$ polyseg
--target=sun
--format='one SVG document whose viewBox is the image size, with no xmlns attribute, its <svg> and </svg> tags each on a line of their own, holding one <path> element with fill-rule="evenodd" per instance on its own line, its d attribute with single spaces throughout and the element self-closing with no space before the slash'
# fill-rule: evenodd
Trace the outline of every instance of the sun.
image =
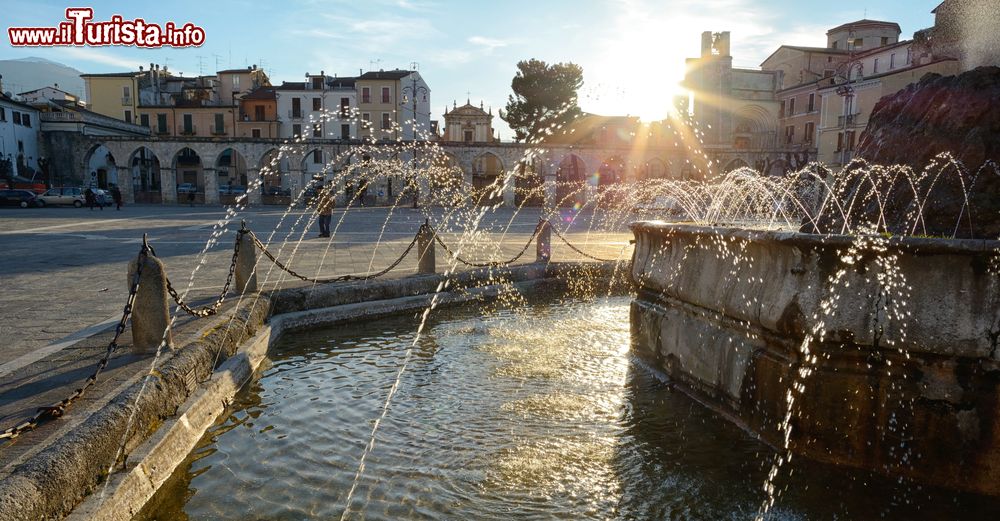
<svg viewBox="0 0 1000 521">
<path fill-rule="evenodd" d="M 625 30 L 618 31 L 615 38 L 606 39 L 601 51 L 592 59 L 583 61 L 585 87 L 580 92 L 580 104 L 583 111 L 606 115 L 635 115 L 646 122 L 666 119 L 673 110 L 675 97 L 686 92 L 680 87 L 685 73 L 685 62 L 690 44 L 697 45 L 697 36 L 692 37 L 693 30 L 676 19 L 667 24 L 661 19 L 642 19 L 632 18 Z"/>
</svg>

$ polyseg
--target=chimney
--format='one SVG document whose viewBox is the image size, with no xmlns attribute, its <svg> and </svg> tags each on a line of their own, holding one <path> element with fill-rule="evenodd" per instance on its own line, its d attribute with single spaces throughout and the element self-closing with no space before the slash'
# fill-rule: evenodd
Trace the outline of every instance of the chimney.
<svg viewBox="0 0 1000 521">
<path fill-rule="evenodd" d="M 713 41 L 714 40 L 713 35 L 711 31 L 703 31 L 701 37 L 701 57 L 709 57 L 712 55 Z"/>
</svg>

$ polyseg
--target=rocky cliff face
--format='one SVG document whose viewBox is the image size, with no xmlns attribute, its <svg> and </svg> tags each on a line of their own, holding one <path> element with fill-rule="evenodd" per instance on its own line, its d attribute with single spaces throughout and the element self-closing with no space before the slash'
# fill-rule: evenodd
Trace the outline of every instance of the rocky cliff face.
<svg viewBox="0 0 1000 521">
<path fill-rule="evenodd" d="M 877 164 L 906 164 L 920 170 L 941 152 L 949 152 L 971 169 L 976 169 L 988 159 L 1000 162 L 1000 94 L 1000 67 L 981 67 L 957 76 L 942 77 L 936 74 L 929 74 L 920 81 L 893 95 L 883 98 L 876 106 L 859 144 L 859 156 Z"/>
<path fill-rule="evenodd" d="M 1000 89 L 1000 67 L 981 67 L 957 76 L 943 77 L 932 73 L 896 94 L 884 98 L 876 105 L 859 145 L 858 156 L 875 166 L 853 165 L 837 176 L 837 196 L 852 203 L 846 221 L 854 228 L 860 223 L 871 223 L 890 233 L 993 239 L 1000 237 L 1000 175 L 992 162 L 1000 164 Z M 828 215 L 819 231 L 834 231 L 844 222 L 844 216 Z M 943 159 L 943 152 L 952 155 Z"/>
</svg>

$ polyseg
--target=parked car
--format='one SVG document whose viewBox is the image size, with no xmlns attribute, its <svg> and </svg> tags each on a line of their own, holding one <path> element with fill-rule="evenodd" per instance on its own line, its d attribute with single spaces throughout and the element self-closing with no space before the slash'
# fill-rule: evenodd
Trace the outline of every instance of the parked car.
<svg viewBox="0 0 1000 521">
<path fill-rule="evenodd" d="M 183 183 L 178 185 L 177 186 L 177 194 L 197 193 L 197 186 L 193 183 Z"/>
<path fill-rule="evenodd" d="M 18 206 L 22 208 L 25 208 L 33 206 L 38 206 L 36 194 L 29 190 L 24 190 L 17 189 L 13 190 L 0 190 L 0 205 L 9 206 Z"/>
<path fill-rule="evenodd" d="M 13 189 L 15 190 L 20 189 L 31 191 L 36 194 L 40 194 L 46 191 L 46 185 L 43 183 L 39 183 L 21 178 L 15 178 L 15 180 L 13 188 L 9 187 L 7 181 L 0 180 L 0 190 Z"/>
<path fill-rule="evenodd" d="M 51 205 L 72 205 L 78 208 L 85 204 L 85 197 L 83 194 L 83 189 L 79 187 L 54 187 L 39 195 L 37 200 L 40 206 Z"/>
<path fill-rule="evenodd" d="M 231 185 L 228 192 L 232 195 L 242 195 L 246 193 L 246 187 L 239 185 Z"/>
<path fill-rule="evenodd" d="M 265 186 L 263 190 L 263 195 L 270 196 L 287 196 L 291 195 L 290 189 L 284 189 L 280 187 L 276 186 Z"/>
</svg>

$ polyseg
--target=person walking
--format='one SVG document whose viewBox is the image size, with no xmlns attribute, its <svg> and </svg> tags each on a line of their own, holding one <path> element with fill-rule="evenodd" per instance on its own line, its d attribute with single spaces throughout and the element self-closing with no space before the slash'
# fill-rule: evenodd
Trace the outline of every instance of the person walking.
<svg viewBox="0 0 1000 521">
<path fill-rule="evenodd" d="M 87 205 L 91 211 L 93 210 L 96 202 L 96 194 L 92 188 L 89 187 L 84 191 L 85 201 Z"/>
<path fill-rule="evenodd" d="M 111 189 L 112 198 L 116 206 L 116 210 L 120 211 L 122 204 L 122 195 L 121 191 L 117 185 L 113 185 Z"/>
<path fill-rule="evenodd" d="M 195 198 L 195 194 L 194 190 L 190 190 L 187 195 L 187 199 L 189 203 L 189 206 L 192 207 L 194 206 Z"/>
<path fill-rule="evenodd" d="M 317 206 L 318 220 L 320 231 L 319 238 L 327 238 L 331 237 L 330 230 L 330 226 L 332 219 L 332 211 L 334 207 L 334 198 L 332 193 L 321 185 L 317 187 Z"/>
</svg>

